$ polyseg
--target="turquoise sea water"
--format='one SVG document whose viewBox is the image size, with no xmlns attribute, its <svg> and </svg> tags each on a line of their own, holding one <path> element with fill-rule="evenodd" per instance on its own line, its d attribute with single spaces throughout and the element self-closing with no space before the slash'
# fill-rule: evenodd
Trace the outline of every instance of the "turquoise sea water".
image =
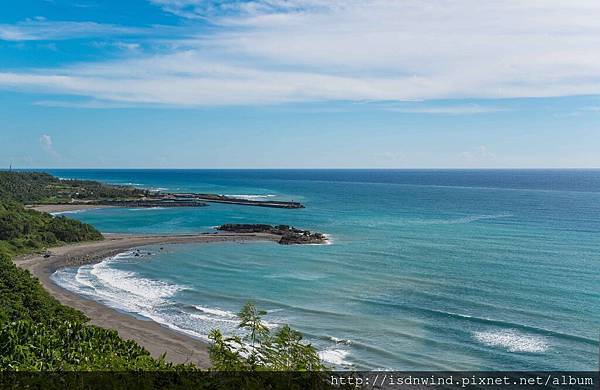
<svg viewBox="0 0 600 390">
<path fill-rule="evenodd" d="M 52 277 L 59 284 L 124 311 L 141 315 L 202 338 L 214 327 L 236 333 L 234 315 L 248 298 L 269 311 L 266 319 L 272 326 L 287 323 L 303 332 L 329 363 L 345 368 L 404 369 L 548 370 L 553 369 L 590 370 L 597 368 L 600 321 L 600 171 L 393 171 L 229 170 L 49 170 L 61 178 L 82 178 L 174 191 L 196 191 L 302 201 L 306 209 L 286 210 L 215 204 L 197 209 L 104 209 L 68 214 L 108 232 L 174 233 L 210 231 L 213 226 L 225 223 L 283 223 L 331 234 L 332 245 L 282 246 L 271 243 L 186 244 L 144 248 L 151 254 L 140 258 L 124 254 L 95 265 L 60 271 Z"/>
</svg>

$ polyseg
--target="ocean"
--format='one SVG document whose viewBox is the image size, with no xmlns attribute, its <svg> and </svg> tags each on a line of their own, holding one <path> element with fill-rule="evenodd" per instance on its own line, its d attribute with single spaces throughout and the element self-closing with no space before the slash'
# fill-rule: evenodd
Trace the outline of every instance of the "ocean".
<svg viewBox="0 0 600 390">
<path fill-rule="evenodd" d="M 260 199 L 295 200 L 306 204 L 306 209 L 286 210 L 219 204 L 198 208 L 154 209 L 99 209 L 65 214 L 110 233 L 184 233 L 209 231 L 222 223 L 255 223 L 286 224 L 331 235 L 331 245 L 283 246 L 272 243 L 228 243 L 145 246 L 142 258 L 126 252 L 97 264 L 60 270 L 51 277 L 59 285 L 132 315 L 146 317 L 204 340 L 211 329 L 218 328 L 229 334 L 237 333 L 235 314 L 248 299 L 269 312 L 264 319 L 274 329 L 285 323 L 297 329 L 320 351 L 321 358 L 337 368 L 419 370 L 596 370 L 598 362 L 600 319 L 600 170 L 55 170 L 46 171 L 62 178 L 82 178 L 175 192 L 182 191 L 210 192 Z"/>
</svg>

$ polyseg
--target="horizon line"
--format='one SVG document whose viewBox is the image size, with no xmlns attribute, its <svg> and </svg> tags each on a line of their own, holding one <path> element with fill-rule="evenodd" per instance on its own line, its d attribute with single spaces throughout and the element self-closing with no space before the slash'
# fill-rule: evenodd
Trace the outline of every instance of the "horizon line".
<svg viewBox="0 0 600 390">
<path fill-rule="evenodd" d="M 600 167 L 430 167 L 426 168 L 422 167 L 324 167 L 200 167 L 104 167 L 35 167 L 13 168 L 0 168 L 0 171 L 16 171 L 39 170 L 367 170 L 396 171 L 407 170 L 419 171 L 468 170 L 486 170 L 490 171 L 497 170 L 591 170 L 600 170 Z"/>
</svg>

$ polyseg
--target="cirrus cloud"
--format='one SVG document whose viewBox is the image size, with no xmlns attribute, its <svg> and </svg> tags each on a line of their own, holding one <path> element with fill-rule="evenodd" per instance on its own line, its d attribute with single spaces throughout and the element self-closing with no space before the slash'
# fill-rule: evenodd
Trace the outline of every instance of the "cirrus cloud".
<svg viewBox="0 0 600 390">
<path fill-rule="evenodd" d="M 203 19 L 213 26 L 210 31 L 177 40 L 176 44 L 160 52 L 138 53 L 122 60 L 79 64 L 53 69 L 35 69 L 24 72 L 0 72 L 0 87 L 81 96 L 94 99 L 124 103 L 188 106 L 254 104 L 336 100 L 365 101 L 404 101 L 437 99 L 541 97 L 600 94 L 600 23 L 600 2 L 587 0 L 559 1 L 514 0 L 481 2 L 473 0 L 414 1 L 354 0 L 262 0 L 248 1 L 152 0 L 166 11 L 190 20 Z"/>
</svg>

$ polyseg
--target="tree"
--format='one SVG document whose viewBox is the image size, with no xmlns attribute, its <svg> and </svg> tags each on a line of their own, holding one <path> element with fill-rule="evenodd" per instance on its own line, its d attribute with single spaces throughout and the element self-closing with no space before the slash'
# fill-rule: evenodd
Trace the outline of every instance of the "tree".
<svg viewBox="0 0 600 390">
<path fill-rule="evenodd" d="M 311 345 L 302 343 L 303 335 L 299 332 L 284 324 L 278 332 L 263 345 L 261 352 L 272 370 L 279 371 L 320 371 L 325 368 L 320 359 L 315 348 Z"/>
<path fill-rule="evenodd" d="M 222 334 L 220 330 L 214 329 L 209 335 L 209 339 L 213 342 L 209 348 L 209 356 L 211 360 L 213 369 L 219 371 L 243 371 L 250 369 L 245 358 L 243 358 L 242 354 L 247 352 L 240 337 L 237 336 L 225 338 Z"/>
<path fill-rule="evenodd" d="M 269 331 L 268 327 L 262 322 L 262 317 L 268 313 L 262 310 L 258 310 L 253 303 L 249 301 L 244 306 L 238 315 L 241 321 L 238 327 L 248 329 L 250 332 L 250 341 L 253 348 L 257 340 L 268 335 Z"/>
<path fill-rule="evenodd" d="M 213 343 L 210 348 L 209 352 L 214 369 L 218 370 L 237 371 L 241 370 L 248 371 L 322 371 L 326 368 L 322 363 L 315 348 L 310 344 L 304 343 L 302 334 L 286 325 L 282 326 L 272 337 L 268 328 L 261 319 L 267 312 L 257 309 L 253 303 L 247 302 L 239 313 L 240 323 L 238 327 L 248 330 L 248 335 L 243 338 L 237 336 L 225 338 L 219 330 L 213 330 L 209 336 Z"/>
</svg>

